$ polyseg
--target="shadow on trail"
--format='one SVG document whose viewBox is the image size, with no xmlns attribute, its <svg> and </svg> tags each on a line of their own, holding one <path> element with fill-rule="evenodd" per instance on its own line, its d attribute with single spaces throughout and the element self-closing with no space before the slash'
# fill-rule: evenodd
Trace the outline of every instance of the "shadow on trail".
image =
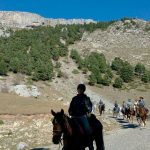
<svg viewBox="0 0 150 150">
<path fill-rule="evenodd" d="M 140 127 L 136 124 L 132 124 L 128 122 L 129 121 L 122 119 L 124 118 L 118 118 L 120 117 L 116 118 L 118 117 L 109 116 L 109 118 L 113 118 L 118 122 L 122 129 L 132 129 Z"/>
<path fill-rule="evenodd" d="M 116 118 L 116 121 L 119 122 L 119 123 L 121 127 L 121 128 L 126 129 L 130 129 L 128 128 L 132 129 L 140 127 L 136 124 L 129 123 L 129 122 L 121 118 L 120 120 L 120 118 Z"/>
<path fill-rule="evenodd" d="M 120 118 L 116 118 L 116 121 L 120 123 L 120 124 L 123 123 L 121 124 L 126 123 L 127 123 L 129 122 L 125 120 Z"/>
<path fill-rule="evenodd" d="M 134 124 L 125 124 L 127 125 L 122 125 L 120 126 L 124 129 L 127 129 L 132 128 L 132 129 L 140 127 L 138 125 Z"/>
</svg>

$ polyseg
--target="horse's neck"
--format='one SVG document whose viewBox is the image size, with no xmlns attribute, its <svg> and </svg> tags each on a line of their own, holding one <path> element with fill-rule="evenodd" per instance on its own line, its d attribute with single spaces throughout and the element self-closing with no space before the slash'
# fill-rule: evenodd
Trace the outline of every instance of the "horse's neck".
<svg viewBox="0 0 150 150">
<path fill-rule="evenodd" d="M 64 125 L 65 123 L 64 130 L 65 134 L 70 135 L 72 135 L 72 127 L 71 118 L 70 118 L 66 115 L 65 114 L 64 121 Z"/>
</svg>

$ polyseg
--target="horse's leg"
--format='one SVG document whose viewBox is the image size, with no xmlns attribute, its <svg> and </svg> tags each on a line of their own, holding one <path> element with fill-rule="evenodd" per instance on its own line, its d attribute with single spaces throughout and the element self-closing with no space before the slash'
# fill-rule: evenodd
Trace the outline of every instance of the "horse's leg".
<svg viewBox="0 0 150 150">
<path fill-rule="evenodd" d="M 95 136 L 96 150 L 104 150 L 105 149 L 104 146 L 103 135 L 102 131 L 101 133 L 97 133 L 99 134 Z"/>
<path fill-rule="evenodd" d="M 100 117 L 102 114 L 102 110 L 100 110 Z"/>
<path fill-rule="evenodd" d="M 104 145 L 103 134 L 103 127 L 101 123 L 99 126 L 100 127 L 96 129 L 98 130 L 95 131 L 94 137 L 96 145 L 96 150 L 104 150 L 105 149 Z"/>
<path fill-rule="evenodd" d="M 101 109 L 99 105 L 99 113 L 101 117 Z"/>
<path fill-rule="evenodd" d="M 128 115 L 128 121 L 130 124 L 130 117 L 132 116 Z"/>
<path fill-rule="evenodd" d="M 133 125 L 133 115 L 131 115 L 131 121 Z"/>
<path fill-rule="evenodd" d="M 92 144 L 88 146 L 89 150 L 94 150 L 93 142 Z"/>
<path fill-rule="evenodd" d="M 137 122 L 140 127 L 140 118 L 136 116 Z"/>
<path fill-rule="evenodd" d="M 144 116 L 143 119 L 143 125 L 145 128 L 146 124 L 146 116 Z"/>
</svg>

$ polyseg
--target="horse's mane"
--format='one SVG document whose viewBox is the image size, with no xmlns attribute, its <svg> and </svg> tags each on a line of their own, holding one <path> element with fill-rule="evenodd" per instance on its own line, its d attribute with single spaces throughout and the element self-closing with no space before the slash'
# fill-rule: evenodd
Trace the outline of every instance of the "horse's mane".
<svg viewBox="0 0 150 150">
<path fill-rule="evenodd" d="M 73 127 L 72 124 L 73 126 L 71 118 L 66 114 L 64 114 L 65 127 L 68 135 L 72 135 L 72 129 Z"/>
</svg>

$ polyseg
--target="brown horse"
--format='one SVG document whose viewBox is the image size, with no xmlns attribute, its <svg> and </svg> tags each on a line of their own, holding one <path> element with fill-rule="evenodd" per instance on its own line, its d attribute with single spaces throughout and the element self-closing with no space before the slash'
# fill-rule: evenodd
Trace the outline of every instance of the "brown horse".
<svg viewBox="0 0 150 150">
<path fill-rule="evenodd" d="M 100 117 L 103 113 L 104 115 L 105 108 L 105 104 L 99 104 L 98 109 L 99 109 Z"/>
<path fill-rule="evenodd" d="M 129 107 L 127 110 L 127 118 L 130 123 L 130 119 L 133 124 L 133 119 L 135 115 L 135 111 L 133 107 Z"/>
<path fill-rule="evenodd" d="M 143 123 L 144 128 L 146 125 L 146 123 L 148 111 L 145 111 L 147 110 L 143 107 L 141 107 L 137 106 L 136 109 L 136 114 L 137 120 L 140 126 L 141 126 L 142 121 Z"/>
<path fill-rule="evenodd" d="M 66 115 L 65 116 L 64 111 L 63 109 L 59 112 L 54 112 L 52 109 L 51 112 L 54 117 L 52 121 L 53 127 L 53 136 L 52 140 L 54 144 L 58 144 L 61 143 L 61 139 L 63 139 L 63 150 L 85 150 L 86 146 L 87 148 L 88 146 L 89 150 L 94 150 L 93 143 L 94 139 L 96 143 L 97 150 L 104 150 L 103 133 L 103 127 L 99 120 L 98 121 L 94 115 L 91 115 L 89 122 L 93 130 L 93 131 L 92 135 L 88 136 L 90 135 L 79 134 L 76 124 L 73 120 Z"/>
<path fill-rule="evenodd" d="M 135 115 L 135 111 L 133 107 L 128 107 L 130 108 L 122 108 L 121 111 L 123 115 L 123 119 L 126 118 L 127 118 L 128 122 L 130 122 L 130 119 L 133 124 L 133 118 Z"/>
</svg>

